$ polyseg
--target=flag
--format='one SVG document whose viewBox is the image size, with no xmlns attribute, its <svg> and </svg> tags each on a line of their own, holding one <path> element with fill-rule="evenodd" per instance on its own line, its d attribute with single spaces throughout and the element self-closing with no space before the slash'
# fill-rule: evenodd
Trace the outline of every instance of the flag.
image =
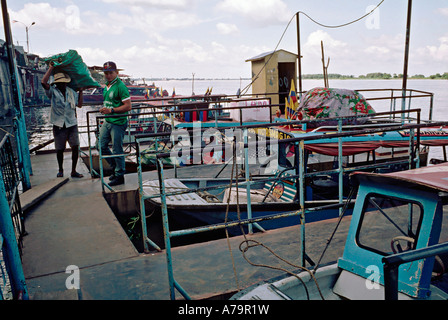
<svg viewBox="0 0 448 320">
<path fill-rule="evenodd" d="M 289 97 L 287 98 L 285 98 L 285 118 L 288 119 L 290 115 L 290 110 Z"/>
<path fill-rule="evenodd" d="M 285 104 L 285 110 L 286 110 L 285 114 L 287 114 L 287 118 L 294 120 L 298 117 L 297 116 L 296 112 L 298 108 L 298 102 L 297 95 L 294 84 L 294 82 L 292 79 L 291 83 L 291 87 L 290 92 L 288 98 L 288 103 L 287 107 Z"/>
<path fill-rule="evenodd" d="M 175 95 L 175 88 L 173 86 L 173 90 L 172 97 L 176 96 Z"/>
</svg>

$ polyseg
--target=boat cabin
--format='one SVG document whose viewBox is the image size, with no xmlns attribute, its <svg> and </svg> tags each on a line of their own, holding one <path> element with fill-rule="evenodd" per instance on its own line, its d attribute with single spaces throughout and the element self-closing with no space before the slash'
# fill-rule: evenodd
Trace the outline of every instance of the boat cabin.
<svg viewBox="0 0 448 320">
<path fill-rule="evenodd" d="M 427 254 L 424 259 L 420 255 L 399 266 L 398 273 L 398 299 L 448 299 L 448 269 L 447 246 L 439 243 L 446 243 L 448 239 L 448 229 L 443 223 L 443 205 L 448 202 L 448 163 L 393 173 L 382 174 L 359 172 L 353 173 L 351 177 L 358 185 L 358 193 L 352 216 L 343 254 L 336 263 L 317 268 L 313 274 L 319 288 L 314 284 L 309 272 L 304 271 L 294 276 L 289 276 L 255 285 L 240 292 L 231 299 L 254 299 L 319 299 L 332 300 L 345 299 L 368 300 L 384 299 L 389 291 L 385 291 L 385 274 L 384 261 L 392 257 L 401 259 L 402 255 L 415 254 L 437 247 L 442 248 L 436 256 Z"/>
<path fill-rule="evenodd" d="M 443 212 L 443 204 L 448 196 L 448 164 L 444 164 L 412 170 L 384 174 L 356 173 L 351 176 L 359 183 L 358 194 L 347 238 L 343 256 L 338 260 L 338 266 L 342 271 L 334 289 L 336 293 L 350 299 L 363 299 L 384 298 L 384 290 L 373 290 L 365 285 L 354 286 L 353 283 L 365 283 L 367 279 L 377 280 L 380 284 L 384 284 L 382 257 L 404 251 L 425 248 L 439 243 L 442 228 Z M 402 265 L 399 270 L 398 288 L 400 292 L 414 298 L 428 298 L 433 290 L 439 296 L 448 298 L 447 294 L 442 292 L 431 284 L 434 269 L 445 269 L 443 258 L 439 256 L 436 263 L 434 257 L 416 261 Z"/>
</svg>

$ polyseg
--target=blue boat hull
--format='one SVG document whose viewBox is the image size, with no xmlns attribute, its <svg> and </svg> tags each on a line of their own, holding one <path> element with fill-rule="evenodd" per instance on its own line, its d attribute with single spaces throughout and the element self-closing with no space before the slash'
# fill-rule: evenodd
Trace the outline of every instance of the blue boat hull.
<svg viewBox="0 0 448 320">
<path fill-rule="evenodd" d="M 237 204 L 230 204 L 227 210 L 227 204 L 219 203 L 214 204 L 185 206 L 167 206 L 169 220 L 173 220 L 184 228 L 189 228 L 201 226 L 207 226 L 219 223 L 239 221 L 238 216 L 242 220 L 247 219 L 247 204 L 239 204 L 239 210 Z M 289 226 L 300 225 L 300 217 L 299 213 L 300 207 L 298 203 L 256 203 L 251 205 L 252 219 L 261 218 L 267 219 L 257 222 L 263 229 L 268 230 L 276 229 Z M 325 220 L 339 217 L 339 210 L 337 207 L 329 208 L 324 206 L 325 209 L 313 211 L 311 208 L 305 212 L 305 222 L 307 223 Z M 233 226 L 228 228 L 229 235 L 242 235 L 241 226 Z M 285 217 L 273 219 L 270 215 L 285 213 Z M 354 206 L 348 206 L 345 215 L 351 215 Z M 153 210 L 155 204 L 151 202 Z M 243 230 L 247 232 L 247 225 Z M 254 231 L 258 230 L 254 227 Z M 157 206 L 160 211 L 160 206 Z"/>
</svg>

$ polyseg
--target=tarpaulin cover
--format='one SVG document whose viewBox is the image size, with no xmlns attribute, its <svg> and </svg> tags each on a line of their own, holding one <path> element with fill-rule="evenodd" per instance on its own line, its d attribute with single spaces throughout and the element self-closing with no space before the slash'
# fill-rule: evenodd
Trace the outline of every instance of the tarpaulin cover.
<svg viewBox="0 0 448 320">
<path fill-rule="evenodd" d="M 444 146 L 448 145 L 448 140 L 443 140 L 437 139 L 439 140 L 420 140 L 420 142 L 422 145 L 431 146 Z"/>
<path fill-rule="evenodd" d="M 368 142 L 364 143 L 356 142 L 343 142 L 342 147 L 342 156 L 348 156 L 366 152 L 372 151 L 381 146 L 381 142 Z M 338 143 L 321 143 L 319 144 L 306 144 L 304 148 L 308 151 L 331 156 L 338 156 Z"/>
<path fill-rule="evenodd" d="M 348 156 L 371 151 L 376 149 L 380 147 L 389 148 L 402 148 L 409 147 L 409 141 L 369 141 L 367 142 L 343 142 L 342 146 L 343 150 L 343 156 Z M 315 144 L 306 144 L 305 149 L 311 152 L 332 156 L 338 156 L 338 143 L 317 143 Z M 427 146 L 444 146 L 448 145 L 448 140 L 421 140 L 420 143 Z"/>
<path fill-rule="evenodd" d="M 305 93 L 302 97 L 299 107 L 297 111 L 298 115 L 298 119 L 307 120 L 350 116 L 374 114 L 375 111 L 362 95 L 358 92 L 354 90 L 330 88 L 315 88 Z M 368 118 L 366 116 L 361 118 L 344 120 L 342 124 L 361 124 L 366 122 Z M 318 122 L 314 124 L 310 124 L 310 126 L 337 125 L 337 121 L 331 121 Z"/>
<path fill-rule="evenodd" d="M 67 85 L 75 90 L 83 88 L 100 87 L 99 83 L 93 79 L 87 66 L 83 61 L 81 56 L 77 52 L 76 50 L 69 50 L 68 52 L 64 53 L 57 54 L 43 59 L 48 65 L 52 60 L 55 68 L 53 73 L 63 72 L 69 75 L 72 81 Z"/>
</svg>

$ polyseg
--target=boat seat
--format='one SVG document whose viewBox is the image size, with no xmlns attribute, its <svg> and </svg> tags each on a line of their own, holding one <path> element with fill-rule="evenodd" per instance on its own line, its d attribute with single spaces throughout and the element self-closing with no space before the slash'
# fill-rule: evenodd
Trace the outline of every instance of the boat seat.
<svg viewBox="0 0 448 320">
<path fill-rule="evenodd" d="M 294 179 L 288 179 L 277 181 L 269 181 L 265 183 L 263 190 L 272 194 L 276 198 L 284 202 L 293 202 L 295 198 L 297 190 L 296 188 Z M 287 177 L 292 175 L 286 172 L 283 172 L 279 177 Z M 272 184 L 274 186 L 271 190 Z"/>
<path fill-rule="evenodd" d="M 207 204 L 208 202 L 195 192 L 192 192 L 175 195 L 171 195 L 166 197 L 166 204 L 169 205 L 179 204 L 188 205 Z M 167 193 L 188 190 L 189 188 L 178 179 L 173 178 L 171 179 L 164 179 L 165 191 Z M 148 181 L 144 181 L 142 185 L 143 185 L 143 192 L 145 196 L 159 195 L 160 193 L 159 183 L 158 180 L 152 180 Z M 161 203 L 161 197 L 154 197 L 156 198 L 151 198 L 154 202 Z"/>
</svg>

